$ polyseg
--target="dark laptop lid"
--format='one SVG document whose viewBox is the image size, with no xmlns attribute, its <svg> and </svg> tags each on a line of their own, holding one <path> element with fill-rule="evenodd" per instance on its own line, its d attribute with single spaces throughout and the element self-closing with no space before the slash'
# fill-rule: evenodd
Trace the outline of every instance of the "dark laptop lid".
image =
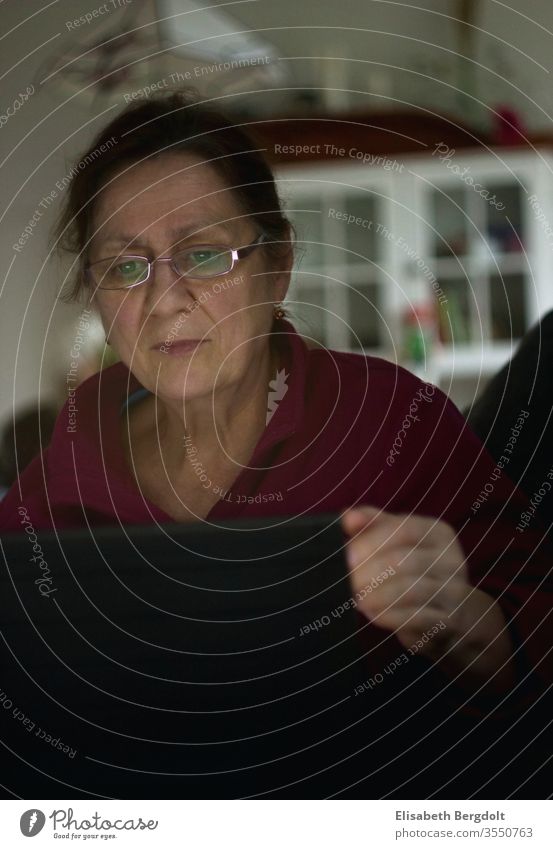
<svg viewBox="0 0 553 849">
<path fill-rule="evenodd" d="M 335 514 L 292 520 L 285 518 L 236 522 L 224 528 L 210 525 L 110 528 L 6 537 L 2 544 L 1 618 L 2 686 L 2 738 L 7 744 L 15 791 L 24 797 L 227 798 L 279 793 L 323 797 L 335 786 L 332 767 L 348 752 L 347 730 L 354 688 L 365 676 L 366 665 L 357 637 L 358 623 L 343 554 L 343 534 Z"/>
</svg>

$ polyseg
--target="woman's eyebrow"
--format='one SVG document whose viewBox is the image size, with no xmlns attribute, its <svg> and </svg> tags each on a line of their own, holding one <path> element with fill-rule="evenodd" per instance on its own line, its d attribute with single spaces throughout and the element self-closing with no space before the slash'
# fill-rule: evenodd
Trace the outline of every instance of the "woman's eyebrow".
<svg viewBox="0 0 553 849">
<path fill-rule="evenodd" d="M 230 234 L 230 227 L 224 223 L 212 222 L 195 222 L 193 225 L 174 228 L 168 231 L 168 237 L 174 241 L 196 235 L 200 238 L 205 230 L 220 230 Z M 143 244 L 141 236 L 119 234 L 113 234 L 102 240 L 102 244 L 119 244 L 131 246 L 133 244 Z"/>
</svg>

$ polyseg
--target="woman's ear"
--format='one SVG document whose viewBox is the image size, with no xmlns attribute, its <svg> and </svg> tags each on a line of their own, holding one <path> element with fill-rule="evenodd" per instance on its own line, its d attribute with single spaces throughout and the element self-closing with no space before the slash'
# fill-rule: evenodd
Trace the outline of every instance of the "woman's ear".
<svg viewBox="0 0 553 849">
<path fill-rule="evenodd" d="M 289 287 L 294 260 L 294 246 L 292 240 L 292 235 L 290 227 L 289 234 L 288 249 L 275 261 L 278 265 L 277 270 L 273 277 L 274 295 L 275 302 L 282 302 L 285 298 Z"/>
</svg>

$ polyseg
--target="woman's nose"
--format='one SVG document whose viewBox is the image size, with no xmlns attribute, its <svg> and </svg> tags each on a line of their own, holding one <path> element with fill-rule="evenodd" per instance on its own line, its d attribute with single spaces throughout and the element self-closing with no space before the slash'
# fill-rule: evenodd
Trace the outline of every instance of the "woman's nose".
<svg viewBox="0 0 553 849">
<path fill-rule="evenodd" d="M 194 301 L 193 283 L 180 275 L 171 267 L 171 258 L 160 258 L 152 262 L 149 279 L 143 284 L 146 290 L 147 299 L 151 310 L 155 311 L 167 306 L 173 307 L 176 301 L 180 305 L 188 305 Z"/>
</svg>

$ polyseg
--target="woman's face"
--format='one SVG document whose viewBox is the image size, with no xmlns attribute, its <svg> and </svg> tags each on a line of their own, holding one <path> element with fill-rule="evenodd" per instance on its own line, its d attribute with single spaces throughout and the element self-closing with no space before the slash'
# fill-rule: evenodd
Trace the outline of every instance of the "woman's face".
<svg viewBox="0 0 553 849">
<path fill-rule="evenodd" d="M 148 281 L 127 290 L 96 289 L 93 296 L 111 346 L 145 387 L 165 399 L 197 398 L 239 384 L 250 370 L 255 371 L 268 344 L 274 303 L 283 300 L 289 282 L 290 258 L 277 267 L 271 267 L 261 246 L 239 261 L 228 274 L 201 280 L 179 277 L 167 262 L 154 264 Z M 197 245 L 221 245 L 231 248 L 245 247 L 261 234 L 253 219 L 243 214 L 236 197 L 212 168 L 187 153 L 164 154 L 118 175 L 101 193 L 95 206 L 89 261 L 134 254 L 152 258 L 172 256 L 175 252 Z"/>
</svg>

